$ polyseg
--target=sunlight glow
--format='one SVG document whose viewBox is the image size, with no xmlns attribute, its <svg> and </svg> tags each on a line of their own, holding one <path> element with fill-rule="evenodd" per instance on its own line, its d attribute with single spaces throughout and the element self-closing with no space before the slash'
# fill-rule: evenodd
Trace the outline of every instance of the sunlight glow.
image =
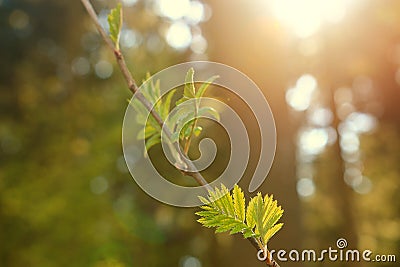
<svg viewBox="0 0 400 267">
<path fill-rule="evenodd" d="M 271 5 L 272 11 L 275 15 L 283 24 L 292 29 L 297 36 L 301 38 L 306 38 L 316 33 L 320 28 L 323 23 L 337 23 L 345 17 L 348 7 L 356 0 L 323 0 L 325 1 L 317 0 L 271 0 Z"/>
</svg>

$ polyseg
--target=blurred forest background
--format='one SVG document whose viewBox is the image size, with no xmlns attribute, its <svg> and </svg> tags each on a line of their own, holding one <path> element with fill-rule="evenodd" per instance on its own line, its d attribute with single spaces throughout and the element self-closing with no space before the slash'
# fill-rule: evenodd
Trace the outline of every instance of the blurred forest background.
<svg viewBox="0 0 400 267">
<path fill-rule="evenodd" d="M 337 238 L 347 238 L 349 248 L 370 249 L 376 254 L 395 254 L 400 261 L 400 15 L 400 1 L 346 0 L 207 0 L 123 0 L 125 21 L 121 42 L 124 52 L 135 77 L 140 81 L 147 71 L 153 73 L 174 64 L 190 60 L 212 60 L 230 65 L 244 72 L 263 90 L 275 116 L 278 138 L 276 158 L 269 176 L 261 188 L 262 193 L 273 193 L 285 210 L 283 220 L 285 227 L 270 241 L 270 249 L 306 248 L 319 250 L 335 247 Z M 35 0 L 0 0 L 0 266 L 93 266 L 97 267 L 128 266 L 169 266 L 192 267 L 229 266 L 261 266 L 252 247 L 239 236 L 216 235 L 196 222 L 195 209 L 174 208 L 160 203 L 143 193 L 128 173 L 122 153 L 121 140 L 121 126 L 129 93 L 113 60 L 113 56 L 103 44 L 79 1 Z M 281 266 L 398 266 L 398 263 L 325 263 L 281 263 Z M 115 1 L 92 0 L 104 25 L 109 9 L 115 6 Z M 247 188 L 257 157 L 257 135 L 252 142 L 252 161 L 241 184 Z"/>
</svg>

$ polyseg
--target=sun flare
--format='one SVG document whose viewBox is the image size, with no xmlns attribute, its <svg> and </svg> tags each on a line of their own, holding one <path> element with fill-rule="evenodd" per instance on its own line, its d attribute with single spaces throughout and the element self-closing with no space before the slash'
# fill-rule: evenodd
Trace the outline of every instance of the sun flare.
<svg viewBox="0 0 400 267">
<path fill-rule="evenodd" d="M 351 6 L 358 0 L 323 0 L 325 1 L 317 0 L 272 0 L 268 2 L 273 13 L 284 25 L 293 30 L 296 35 L 301 38 L 305 38 L 311 36 L 317 32 L 324 23 L 338 23 L 344 18 L 350 6 Z"/>
</svg>

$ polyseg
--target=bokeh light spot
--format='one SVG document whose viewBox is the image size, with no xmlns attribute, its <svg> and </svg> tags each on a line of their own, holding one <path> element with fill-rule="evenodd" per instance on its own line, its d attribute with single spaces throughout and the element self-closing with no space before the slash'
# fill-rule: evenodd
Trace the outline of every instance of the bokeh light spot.
<svg viewBox="0 0 400 267">
<path fill-rule="evenodd" d="M 191 1 L 185 17 L 188 21 L 190 23 L 194 25 L 198 24 L 199 23 L 204 20 L 205 14 L 204 6 L 201 2 L 197 1 Z"/>
<path fill-rule="evenodd" d="M 14 28 L 16 30 L 22 30 L 29 26 L 29 22 L 30 20 L 28 15 L 24 11 L 20 10 L 17 9 L 12 12 L 9 17 L 9 23 L 13 29 Z"/>
<path fill-rule="evenodd" d="M 358 151 L 359 149 L 360 143 L 358 135 L 356 133 L 352 132 L 349 131 L 342 134 L 341 135 L 340 141 L 340 145 L 343 151 L 347 153 L 353 153 Z"/>
<path fill-rule="evenodd" d="M 311 111 L 311 114 L 309 115 L 309 119 L 312 124 L 316 126 L 324 127 L 328 126 L 332 123 L 333 117 L 333 115 L 330 109 L 324 108 L 318 108 L 316 109 Z"/>
<path fill-rule="evenodd" d="M 354 112 L 350 114 L 346 120 L 348 123 L 352 125 L 354 130 L 358 133 L 366 133 L 370 132 L 376 128 L 377 124 L 377 119 L 373 116 L 369 114 L 357 112 Z"/>
<path fill-rule="evenodd" d="M 325 148 L 328 143 L 328 133 L 326 129 L 322 128 L 311 128 L 313 129 L 308 129 L 303 131 L 300 133 L 299 142 L 300 148 L 303 153 L 310 155 L 316 155 L 322 152 Z"/>
<path fill-rule="evenodd" d="M 346 183 L 347 184 L 353 188 L 358 186 L 361 184 L 362 180 L 362 174 L 359 168 L 353 167 L 349 168 L 346 168 L 344 176 L 344 179 Z"/>
<path fill-rule="evenodd" d="M 169 45 L 174 48 L 178 50 L 182 50 L 187 48 L 191 43 L 192 39 L 192 35 L 189 27 L 186 23 L 180 22 L 174 22 L 169 28 L 166 35 L 166 39 Z"/>
<path fill-rule="evenodd" d="M 207 45 L 207 40 L 200 34 L 194 36 L 192 41 L 191 48 L 192 51 L 197 54 L 202 54 L 206 52 L 208 44 Z"/>
<path fill-rule="evenodd" d="M 121 45 L 126 48 L 138 47 L 142 40 L 141 41 L 141 37 L 136 31 L 128 29 L 126 30 L 122 30 L 121 35 Z"/>
<path fill-rule="evenodd" d="M 98 77 L 102 79 L 105 79 L 110 78 L 113 72 L 113 67 L 111 63 L 107 61 L 103 60 L 100 60 L 95 66 L 95 72 Z"/>
<path fill-rule="evenodd" d="M 181 262 L 180 266 L 183 267 L 201 267 L 202 265 L 200 261 L 196 257 L 190 256 L 186 256 L 181 259 Z"/>
<path fill-rule="evenodd" d="M 298 180 L 296 187 L 298 195 L 302 197 L 308 197 L 312 196 L 315 192 L 315 185 L 312 179 L 308 178 L 302 178 Z"/>
<path fill-rule="evenodd" d="M 317 87 L 317 81 L 313 76 L 309 74 L 305 74 L 300 77 L 297 82 L 295 87 L 289 89 L 286 93 L 286 100 L 289 105 L 294 109 L 298 111 L 304 111 L 310 106 L 313 93 Z"/>
<path fill-rule="evenodd" d="M 102 176 L 98 176 L 98 177 L 93 178 L 90 183 L 90 188 L 92 192 L 92 193 L 97 194 L 101 194 L 108 190 L 108 183 L 107 179 Z"/>
<path fill-rule="evenodd" d="M 360 194 L 366 194 L 370 193 L 373 187 L 372 181 L 367 177 L 363 176 L 362 179 L 362 180 L 357 186 L 353 187 L 354 191 Z"/>
<path fill-rule="evenodd" d="M 90 70 L 90 65 L 89 61 L 85 58 L 84 57 L 81 57 L 74 59 L 71 65 L 72 72 L 77 75 L 82 76 L 88 74 Z"/>
</svg>

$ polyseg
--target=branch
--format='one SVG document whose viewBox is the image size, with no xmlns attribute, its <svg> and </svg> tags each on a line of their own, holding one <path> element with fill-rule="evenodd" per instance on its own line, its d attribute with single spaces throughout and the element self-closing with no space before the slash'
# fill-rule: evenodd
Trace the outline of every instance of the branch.
<svg viewBox="0 0 400 267">
<path fill-rule="evenodd" d="M 89 0 L 80 0 L 83 4 L 95 25 L 100 34 L 107 45 L 113 52 L 120 69 L 127 84 L 129 89 L 151 114 L 163 130 L 167 138 L 171 140 L 172 133 L 168 127 L 163 127 L 164 122 L 159 114 L 152 108 L 152 104 L 148 101 L 140 91 L 138 91 L 138 87 L 136 82 L 128 68 L 123 55 L 122 55 L 121 51 L 117 49 L 108 35 L 99 22 L 98 17 L 92 5 Z M 200 173 L 196 169 L 196 168 L 192 162 L 186 158 L 184 154 L 182 153 L 178 142 L 173 143 L 175 149 L 179 156 L 181 161 L 189 168 L 189 171 L 182 171 L 183 174 L 190 176 L 196 180 L 199 185 L 205 186 L 206 190 L 212 190 L 208 183 Z"/>
<path fill-rule="evenodd" d="M 119 49 L 117 49 L 113 42 L 99 22 L 98 16 L 89 0 L 81 0 L 81 1 L 103 39 L 107 45 L 114 53 L 116 60 L 129 89 L 151 114 L 163 130 L 167 138 L 171 140 L 172 133 L 168 127 L 164 126 L 164 122 L 161 117 L 153 108 L 151 104 L 138 89 L 137 83 L 136 82 L 128 68 L 123 55 Z M 178 142 L 174 142 L 173 145 L 180 158 L 181 162 L 187 165 L 190 171 L 180 171 L 185 175 L 190 176 L 195 179 L 198 184 L 204 186 L 208 190 L 212 190 L 212 188 L 200 173 L 196 169 L 193 163 L 185 157 L 181 150 Z M 273 267 L 281 267 L 272 259 L 268 250 L 266 250 L 269 256 L 265 261 L 268 266 Z M 248 239 L 253 246 L 258 251 L 264 248 L 260 248 L 258 243 L 255 238 Z"/>
</svg>

